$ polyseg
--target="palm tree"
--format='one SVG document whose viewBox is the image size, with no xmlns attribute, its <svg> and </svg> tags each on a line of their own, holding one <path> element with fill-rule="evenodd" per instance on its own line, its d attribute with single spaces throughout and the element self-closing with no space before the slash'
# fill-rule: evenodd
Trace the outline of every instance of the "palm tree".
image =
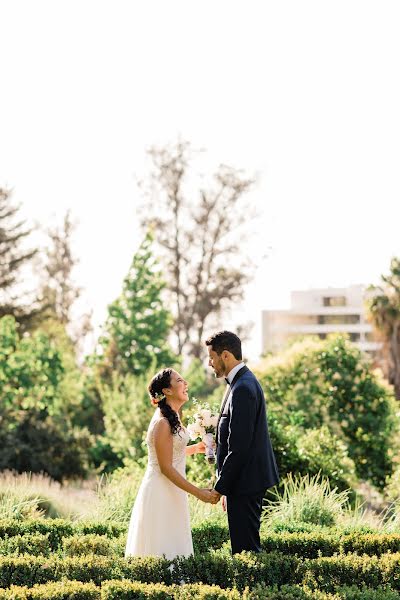
<svg viewBox="0 0 400 600">
<path fill-rule="evenodd" d="M 400 400 L 400 258 L 392 258 L 390 268 L 390 274 L 386 276 L 382 275 L 381 278 L 383 282 L 383 286 L 371 286 L 371 290 L 375 294 L 368 300 L 368 311 L 373 325 L 380 334 L 383 340 L 383 346 L 387 367 L 387 375 L 390 383 L 394 386 L 396 397 Z"/>
</svg>

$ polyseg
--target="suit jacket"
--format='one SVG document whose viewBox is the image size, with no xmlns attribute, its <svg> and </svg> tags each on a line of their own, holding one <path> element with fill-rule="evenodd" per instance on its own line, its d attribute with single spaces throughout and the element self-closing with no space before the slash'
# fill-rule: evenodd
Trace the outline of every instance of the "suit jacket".
<svg viewBox="0 0 400 600">
<path fill-rule="evenodd" d="M 277 484 L 279 480 L 279 476 L 274 454 L 268 432 L 265 397 L 260 384 L 253 373 L 246 366 L 239 370 L 231 384 L 231 394 L 227 396 L 221 410 L 217 428 L 217 464 L 218 478 L 214 487 L 221 495 L 248 495 L 262 493 L 267 489 Z"/>
</svg>

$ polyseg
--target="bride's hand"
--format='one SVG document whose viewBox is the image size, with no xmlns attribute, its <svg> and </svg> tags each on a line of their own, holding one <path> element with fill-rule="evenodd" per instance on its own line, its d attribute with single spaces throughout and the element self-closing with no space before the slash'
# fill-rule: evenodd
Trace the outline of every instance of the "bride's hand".
<svg viewBox="0 0 400 600">
<path fill-rule="evenodd" d="M 204 455 L 206 448 L 205 443 L 202 441 L 201 441 L 196 444 L 195 443 L 196 449 L 196 453 L 203 453 Z"/>
<path fill-rule="evenodd" d="M 198 499 L 204 502 L 209 503 L 216 504 L 214 494 L 210 489 L 203 488 L 199 488 L 197 495 Z"/>
</svg>

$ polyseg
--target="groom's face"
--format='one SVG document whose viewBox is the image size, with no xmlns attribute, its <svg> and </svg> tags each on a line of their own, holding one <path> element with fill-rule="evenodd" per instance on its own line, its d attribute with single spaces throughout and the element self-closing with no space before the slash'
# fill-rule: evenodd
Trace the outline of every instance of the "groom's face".
<svg viewBox="0 0 400 600">
<path fill-rule="evenodd" d="M 207 346 L 208 350 L 209 360 L 208 365 L 214 370 L 215 378 L 219 378 L 224 376 L 226 371 L 225 364 L 223 360 L 222 356 L 218 355 L 212 348 L 211 346 Z"/>
</svg>

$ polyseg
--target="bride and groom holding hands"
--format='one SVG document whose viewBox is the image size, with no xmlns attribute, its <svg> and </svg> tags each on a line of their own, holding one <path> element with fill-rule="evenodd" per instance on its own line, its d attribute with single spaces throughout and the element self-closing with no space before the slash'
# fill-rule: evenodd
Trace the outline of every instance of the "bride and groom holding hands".
<svg viewBox="0 0 400 600">
<path fill-rule="evenodd" d="M 185 476 L 186 456 L 205 452 L 204 442 L 188 445 L 190 437 L 179 416 L 180 409 L 188 399 L 188 384 L 180 374 L 171 368 L 164 369 L 154 376 L 148 387 L 151 402 L 157 408 L 147 430 L 148 464 L 132 512 L 128 533 L 125 556 L 165 555 L 167 559 L 194 554 L 193 550 L 188 500 L 188 492 L 203 501 L 215 504 L 221 500 L 223 509 L 227 512 L 232 553 L 239 553 L 244 550 L 261 552 L 259 532 L 263 498 L 267 489 L 277 484 L 279 479 L 276 463 L 268 432 L 265 399 L 261 386 L 255 376 L 242 361 L 241 339 L 230 331 L 221 331 L 211 336 L 206 342 L 209 358 L 209 365 L 217 378 L 225 378 L 227 385 L 220 412 L 216 432 L 216 450 L 217 478 L 213 489 L 199 488 L 188 481 Z"/>
</svg>

